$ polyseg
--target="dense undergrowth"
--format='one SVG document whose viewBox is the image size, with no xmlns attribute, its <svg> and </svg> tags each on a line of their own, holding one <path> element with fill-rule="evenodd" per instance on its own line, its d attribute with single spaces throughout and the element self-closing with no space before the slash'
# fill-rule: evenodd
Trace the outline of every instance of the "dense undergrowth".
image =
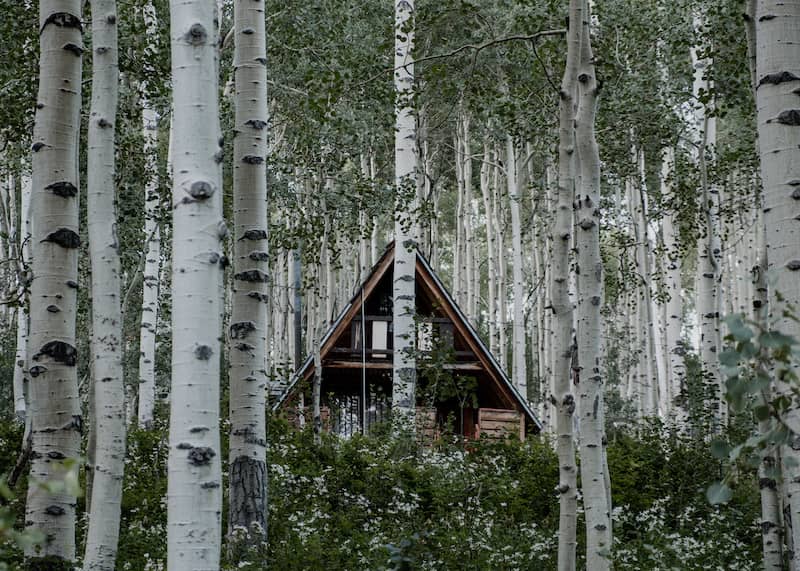
<svg viewBox="0 0 800 571">
<path fill-rule="evenodd" d="M 341 440 L 326 436 L 318 447 L 309 432 L 294 431 L 278 420 L 270 425 L 269 542 L 247 553 L 228 549 L 227 569 L 275 570 L 442 569 L 555 569 L 558 521 L 557 460 L 548 443 L 538 439 L 508 443 L 477 442 L 467 452 L 456 442 L 423 451 L 379 435 Z M 611 432 L 607 455 L 612 476 L 615 532 L 615 570 L 654 569 L 760 569 L 760 539 L 756 485 L 752 477 L 744 473 L 729 505 L 712 508 L 704 498 L 706 486 L 720 476 L 721 464 L 710 456 L 706 442 L 682 438 L 657 426 L 639 427 L 636 437 L 624 432 Z M 136 571 L 164 570 L 166 554 L 166 427 L 162 421 L 153 432 L 133 430 L 129 436 L 118 569 Z M 0 429 L 0 472 L 8 472 L 15 461 L 19 430 L 5 422 Z M 25 483 L 19 483 L 9 507 L 21 525 Z M 7 545 L 3 557 L 13 565 L 20 559 Z"/>
</svg>

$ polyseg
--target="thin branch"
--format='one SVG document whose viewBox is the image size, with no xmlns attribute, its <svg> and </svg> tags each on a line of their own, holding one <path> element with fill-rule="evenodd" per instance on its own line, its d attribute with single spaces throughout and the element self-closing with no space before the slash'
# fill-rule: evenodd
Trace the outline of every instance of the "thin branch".
<svg viewBox="0 0 800 571">
<path fill-rule="evenodd" d="M 567 29 L 554 29 L 541 31 L 531 35 L 516 35 L 493 39 L 480 44 L 466 44 L 449 52 L 422 57 L 397 67 L 386 69 L 362 82 L 355 85 L 355 87 L 360 87 L 377 79 L 384 74 L 415 64 L 424 62 L 450 58 L 468 50 L 474 50 L 473 64 L 479 53 L 485 49 L 497 45 L 515 41 L 528 41 L 535 42 L 542 37 L 566 35 Z"/>
</svg>

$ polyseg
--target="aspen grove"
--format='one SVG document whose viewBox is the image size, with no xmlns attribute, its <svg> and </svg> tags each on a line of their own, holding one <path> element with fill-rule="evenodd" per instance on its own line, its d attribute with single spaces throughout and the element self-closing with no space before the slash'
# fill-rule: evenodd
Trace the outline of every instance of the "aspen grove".
<svg viewBox="0 0 800 571">
<path fill-rule="evenodd" d="M 708 569 L 800 571 L 800 12 L 800 0 L 366 0 L 136 0 L 2 0 L 0 103 L 0 571 L 167 571 L 373 569 L 577 570 Z"/>
</svg>

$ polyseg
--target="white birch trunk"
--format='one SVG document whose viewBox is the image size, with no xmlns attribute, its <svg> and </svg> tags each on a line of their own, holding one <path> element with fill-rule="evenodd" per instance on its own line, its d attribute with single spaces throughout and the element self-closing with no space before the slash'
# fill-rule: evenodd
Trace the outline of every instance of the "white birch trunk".
<svg viewBox="0 0 800 571">
<path fill-rule="evenodd" d="M 416 359 L 415 298 L 416 237 L 410 233 L 414 227 L 413 218 L 414 202 L 397 197 L 396 204 L 407 204 L 408 211 L 395 211 L 395 242 L 393 288 L 393 376 L 392 407 L 397 431 L 414 431 L 415 422 Z M 416 157 L 415 124 L 411 100 L 414 88 L 414 71 L 411 53 L 414 40 L 414 0 L 395 0 L 395 42 L 394 75 L 396 96 L 395 161 L 395 185 L 399 196 L 409 195 L 416 189 L 415 180 Z"/>
<path fill-rule="evenodd" d="M 233 171 L 234 257 L 234 279 L 231 322 L 229 327 L 230 349 L 230 495 L 229 530 L 244 528 L 255 536 L 252 541 L 267 530 L 266 445 L 266 400 L 267 378 L 265 349 L 268 336 L 267 308 L 269 273 L 267 192 L 267 88 L 265 6 L 263 0 L 235 0 L 234 5 L 234 50 L 235 114 Z"/>
<path fill-rule="evenodd" d="M 776 282 L 770 292 L 770 314 L 777 318 L 777 328 L 784 334 L 800 337 L 800 327 L 796 321 L 781 316 L 784 306 L 777 301 L 777 294 L 794 307 L 800 306 L 800 282 L 796 273 L 800 270 L 800 254 L 796 237 L 800 210 L 800 112 L 797 99 L 797 90 L 800 84 L 800 3 L 775 0 L 757 0 L 755 19 L 756 39 L 756 98 L 759 148 L 764 195 L 764 219 L 769 270 Z M 800 541 L 800 454 L 797 435 L 800 431 L 800 412 L 792 408 L 785 420 L 795 433 L 790 445 L 783 446 L 781 452 L 783 473 L 788 499 L 787 507 L 792 524 L 791 532 L 787 534 L 787 542 L 796 547 Z M 780 383 L 776 389 L 782 393 L 789 392 L 789 387 Z M 790 554 L 791 567 L 796 567 L 797 556 Z"/>
<path fill-rule="evenodd" d="M 662 220 L 662 230 L 666 260 L 665 285 L 669 297 L 666 303 L 666 326 L 665 330 L 667 358 L 667 373 L 669 397 L 666 410 L 679 412 L 675 419 L 680 426 L 685 420 L 683 412 L 686 407 L 678 407 L 674 399 L 682 393 L 685 377 L 684 349 L 681 340 L 683 318 L 681 260 L 679 242 L 677 212 L 669 211 Z M 666 197 L 674 197 L 674 185 L 672 181 L 672 175 L 674 168 L 674 149 L 669 147 L 664 149 L 662 154 L 661 187 L 662 195 Z"/>
<path fill-rule="evenodd" d="M 510 134 L 506 139 L 506 159 L 507 181 L 512 227 L 512 283 L 513 301 L 512 334 L 512 380 L 522 395 L 527 395 L 527 381 L 525 355 L 524 286 L 522 260 L 522 239 L 520 209 L 521 198 L 516 146 Z"/>
<path fill-rule="evenodd" d="M 480 173 L 480 186 L 484 209 L 486 236 L 488 285 L 487 298 L 487 307 L 489 342 L 490 353 L 497 355 L 496 309 L 496 279 L 494 211 L 492 207 L 490 178 L 491 174 L 490 162 L 491 158 L 489 143 L 484 143 L 483 160 Z"/>
<path fill-rule="evenodd" d="M 578 362 L 580 379 L 579 390 L 581 477 L 586 528 L 586 568 L 595 571 L 611 569 L 612 530 L 611 513 L 606 486 L 604 464 L 603 385 L 601 356 L 601 307 L 603 295 L 603 268 L 600 250 L 600 160 L 595 128 L 595 123 L 598 89 L 589 32 L 590 13 L 586 4 L 582 30 L 578 85 L 579 102 L 576 119 L 576 146 L 581 173 L 575 201 L 578 260 Z"/>
<path fill-rule="evenodd" d="M 81 3 L 77 0 L 39 0 L 40 51 L 39 84 L 33 136 L 31 221 L 32 225 L 32 281 L 30 299 L 30 388 L 32 453 L 30 479 L 46 483 L 64 478 L 65 462 L 77 463 L 81 454 L 82 419 L 77 379 L 75 336 L 77 296 L 79 234 L 78 183 L 78 146 L 80 128 L 82 40 Z M 26 529 L 46 538 L 40 546 L 29 546 L 25 551 L 32 567 L 49 558 L 48 564 L 66 567 L 75 560 L 75 497 L 68 491 L 29 485 L 26 508 Z"/>
<path fill-rule="evenodd" d="M 155 363 L 156 341 L 159 313 L 159 298 L 160 282 L 159 278 L 161 241 L 159 219 L 160 201 L 157 153 L 158 143 L 158 115 L 143 92 L 142 96 L 142 115 L 146 177 L 144 199 L 145 262 L 143 272 L 143 292 L 141 316 L 137 420 L 140 428 L 148 428 L 152 426 L 155 401 Z M 157 35 L 157 24 L 155 8 L 150 0 L 142 8 L 146 30 L 146 40 L 148 44 L 148 53 L 154 54 Z"/>
<path fill-rule="evenodd" d="M 584 0 L 570 0 L 569 11 L 566 65 L 560 91 L 559 118 L 559 167 L 556 216 L 552 237 L 553 251 L 551 282 L 551 305 L 553 313 L 553 371 L 555 392 L 550 398 L 556 408 L 556 446 L 559 462 L 559 482 L 560 512 L 558 542 L 558 570 L 563 571 L 574 571 L 576 566 L 577 490 L 577 471 L 573 435 L 573 417 L 576 405 L 571 382 L 573 309 L 568 290 L 570 269 L 570 255 L 573 216 L 572 207 L 575 179 L 574 160 L 575 142 L 574 121 L 575 117 L 574 108 L 584 13 Z"/>
<path fill-rule="evenodd" d="M 94 396 L 94 416 L 92 423 L 96 444 L 92 486 L 91 506 L 84 561 L 84 570 L 114 571 L 115 567 L 119 534 L 126 436 L 125 402 L 122 362 L 122 324 L 119 244 L 116 233 L 115 191 L 115 131 L 119 83 L 116 0 L 92 0 L 93 75 L 91 107 L 88 130 L 88 163 L 87 198 L 92 290 L 92 376 Z"/>
<path fill-rule="evenodd" d="M 456 195 L 457 199 L 455 225 L 455 244 L 453 252 L 453 278 L 452 289 L 455 301 L 460 307 L 464 307 L 464 286 L 465 277 L 463 273 L 464 265 L 462 250 L 464 250 L 464 191 L 463 164 L 461 156 L 461 123 L 460 118 L 457 122 L 456 131 L 453 142 L 454 148 L 454 167 L 456 182 Z"/>
<path fill-rule="evenodd" d="M 27 273 L 31 260 L 31 231 L 30 216 L 31 194 L 32 190 L 30 177 L 23 174 L 20 178 L 20 217 L 17 250 L 21 259 L 21 268 L 18 274 L 18 284 L 20 299 L 20 304 L 17 311 L 17 331 L 13 387 L 14 409 L 16 418 L 21 422 L 26 422 L 27 407 L 25 395 L 26 391 L 28 364 L 29 315 L 27 308 L 27 302 L 28 278 Z"/>
<path fill-rule="evenodd" d="M 220 346 L 222 301 L 221 294 L 223 249 L 221 241 L 227 232 L 222 217 L 221 155 L 216 64 L 216 6 L 214 0 L 170 0 L 172 63 L 174 142 L 176 151 L 173 156 L 172 361 L 172 378 L 168 468 L 167 517 L 168 567 L 171 571 L 215 571 L 219 568 L 221 523 L 221 479 L 219 421 Z"/>
</svg>

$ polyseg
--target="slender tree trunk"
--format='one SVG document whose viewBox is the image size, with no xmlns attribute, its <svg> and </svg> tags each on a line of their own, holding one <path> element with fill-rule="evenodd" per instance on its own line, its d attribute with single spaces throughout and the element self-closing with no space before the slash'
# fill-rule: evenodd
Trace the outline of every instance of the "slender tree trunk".
<svg viewBox="0 0 800 571">
<path fill-rule="evenodd" d="M 666 261 L 666 269 L 665 276 L 667 293 L 669 297 L 666 303 L 666 325 L 667 375 L 671 397 L 666 404 L 668 411 L 685 410 L 675 403 L 675 398 L 681 394 L 685 380 L 684 348 L 681 339 L 681 333 L 683 318 L 681 263 L 678 229 L 677 211 L 671 210 L 662 218 L 662 229 Z M 661 175 L 662 195 L 674 199 L 674 185 L 672 181 L 674 166 L 674 148 L 668 147 L 663 150 Z M 685 420 L 683 413 L 679 412 L 675 419 L 681 425 Z"/>
<path fill-rule="evenodd" d="M 395 212 L 395 242 L 393 288 L 393 377 L 392 408 L 398 430 L 413 431 L 415 425 L 416 349 L 415 315 L 416 311 L 415 289 L 416 237 L 409 233 L 413 230 L 414 201 L 402 198 L 415 190 L 415 122 L 411 99 L 414 87 L 414 70 L 411 55 L 414 39 L 414 0 L 395 0 L 395 69 L 394 74 L 396 95 L 395 184 L 398 195 L 395 205 L 405 205 L 405 209 Z"/>
<path fill-rule="evenodd" d="M 296 248 L 291 252 L 291 266 L 290 268 L 293 298 L 292 296 L 292 355 L 293 371 L 297 371 L 302 364 L 302 358 L 303 354 L 302 345 L 302 326 L 303 312 L 302 289 L 302 257 L 301 246 L 298 244 Z"/>
<path fill-rule="evenodd" d="M 159 313 L 159 298 L 160 282 L 159 278 L 161 241 L 160 232 L 160 202 L 157 153 L 158 145 L 158 115 L 147 98 L 146 93 L 141 93 L 142 115 L 146 177 L 144 198 L 145 220 L 144 229 L 146 253 L 142 284 L 143 288 L 142 308 L 140 330 L 140 349 L 137 417 L 140 429 L 152 427 L 155 399 L 155 362 L 156 342 Z M 155 55 L 155 43 L 157 39 L 157 26 L 156 13 L 152 2 L 148 0 L 142 8 L 146 28 L 147 54 Z"/>
<path fill-rule="evenodd" d="M 222 218 L 221 141 L 218 107 L 217 57 L 215 20 L 216 6 L 214 0 L 170 0 L 171 27 L 174 139 L 176 151 L 173 158 L 172 379 L 168 469 L 167 518 L 168 567 L 172 571 L 215 571 L 219 568 L 221 523 L 221 478 L 219 418 L 220 347 L 222 298 L 220 294 L 223 275 L 223 248 L 221 242 L 227 232 Z"/>
<path fill-rule="evenodd" d="M 601 307 L 603 296 L 603 265 L 600 253 L 600 160 L 595 128 L 595 121 L 598 91 L 589 30 L 590 12 L 586 1 L 582 25 L 581 54 L 578 75 L 579 104 L 576 119 L 576 145 L 581 174 L 575 201 L 578 260 L 578 357 L 580 381 L 579 389 L 581 474 L 587 538 L 586 567 L 594 571 L 611 569 L 612 525 L 604 469 L 603 385 L 601 356 Z"/>
<path fill-rule="evenodd" d="M 800 283 L 797 273 L 800 268 L 800 254 L 795 236 L 800 215 L 800 202 L 796 199 L 800 192 L 800 112 L 796 92 L 800 84 L 800 1 L 758 0 L 755 13 L 757 86 L 756 97 L 759 148 L 764 195 L 764 220 L 769 270 L 776 280 L 770 292 L 770 313 L 777 321 L 777 327 L 782 333 L 800 337 L 800 324 L 787 317 L 780 317 L 785 308 L 779 299 L 796 307 L 800 306 Z M 783 475 L 786 484 L 791 532 L 786 538 L 795 547 L 800 544 L 800 450 L 800 411 L 793 408 L 787 414 L 785 420 L 795 433 L 790 445 L 783 446 L 781 451 Z M 787 394 L 790 390 L 786 384 L 778 383 L 778 393 Z M 797 567 L 796 554 L 789 553 L 791 567 Z"/>
<path fill-rule="evenodd" d="M 125 452 L 126 423 L 124 405 L 124 388 L 122 364 L 122 324 L 119 244 L 116 234 L 115 189 L 115 132 L 119 82 L 116 0 L 92 0 L 93 71 L 91 108 L 88 131 L 88 173 L 87 190 L 88 224 L 92 273 L 92 371 L 94 398 L 94 416 L 92 424 L 96 434 L 96 449 L 92 488 L 91 507 L 84 562 L 84 570 L 114 571 L 119 534 Z"/>
<path fill-rule="evenodd" d="M 551 283 L 551 305 L 553 313 L 553 372 L 556 391 L 551 398 L 557 408 L 556 429 L 556 445 L 559 462 L 559 479 L 560 513 L 558 541 L 558 570 L 563 571 L 573 571 L 576 565 L 577 489 L 577 472 L 573 436 L 573 417 L 576 405 L 571 382 L 573 312 L 568 290 L 570 267 L 569 251 L 571 247 L 574 186 L 575 115 L 574 107 L 584 14 L 584 0 L 569 0 L 569 27 L 567 39 L 567 61 L 560 91 L 559 122 L 559 169 L 556 218 L 553 230 L 553 251 Z"/>
<path fill-rule="evenodd" d="M 461 154 L 461 127 L 462 123 L 459 117 L 453 142 L 454 150 L 454 166 L 456 182 L 456 194 L 457 198 L 455 224 L 455 244 L 453 252 L 453 281 L 452 288 L 457 306 L 464 307 L 465 288 L 464 263 L 463 259 L 464 241 L 464 188 L 463 165 Z"/>
<path fill-rule="evenodd" d="M 498 258 L 497 272 L 498 276 L 497 310 L 498 344 L 499 360 L 502 369 L 508 371 L 507 312 L 507 247 L 505 233 L 506 221 L 501 200 L 502 195 L 500 166 L 496 166 L 494 181 L 494 209 L 497 217 L 495 226 L 497 230 L 497 235 L 496 239 Z M 499 150 L 495 150 L 495 160 L 501 156 Z"/>
<path fill-rule="evenodd" d="M 16 418 L 21 422 L 26 422 L 27 408 L 25 395 L 28 378 L 28 359 L 29 315 L 27 302 L 29 285 L 27 272 L 31 262 L 31 226 L 30 221 L 31 191 L 31 178 L 23 174 L 20 178 L 20 217 L 18 237 L 19 243 L 17 250 L 21 260 L 21 267 L 18 271 L 17 281 L 20 303 L 17 313 L 17 336 L 13 385 L 14 409 Z"/>
<path fill-rule="evenodd" d="M 513 307 L 512 330 L 512 374 L 513 382 L 522 395 L 527 395 L 527 381 L 525 339 L 524 296 L 524 285 L 522 261 L 522 238 L 520 208 L 521 202 L 520 185 L 517 155 L 517 148 L 510 134 L 506 139 L 506 158 L 507 180 L 512 227 L 512 275 Z"/>
<path fill-rule="evenodd" d="M 487 294 L 487 307 L 489 342 L 489 349 L 492 354 L 496 354 L 497 350 L 496 315 L 496 284 L 495 239 L 494 215 L 491 198 L 491 157 L 489 144 L 484 141 L 483 158 L 480 173 L 480 186 L 484 209 L 487 255 L 487 275 L 488 279 Z"/>
<path fill-rule="evenodd" d="M 234 239 L 234 279 L 231 322 L 229 329 L 230 351 L 230 492 L 229 530 L 243 528 L 253 534 L 249 539 L 254 543 L 267 529 L 266 417 L 265 413 L 267 380 L 265 347 L 268 336 L 267 306 L 269 274 L 267 192 L 267 92 L 265 6 L 263 0 L 235 0 L 234 5 L 235 50 L 234 54 L 235 110 L 233 187 Z"/>
<path fill-rule="evenodd" d="M 78 206 L 78 146 L 80 126 L 82 43 L 81 3 L 77 0 L 41 0 L 39 4 L 40 54 L 39 80 L 32 149 L 32 281 L 30 303 L 30 388 L 32 445 L 30 479 L 46 483 L 63 478 L 68 462 L 76 466 L 80 456 L 82 423 L 76 366 L 75 329 L 77 308 L 79 225 Z M 75 558 L 75 498 L 69 490 L 29 485 L 26 509 L 26 529 L 46 537 L 43 544 L 26 548 L 29 568 L 37 569 L 44 565 L 68 567 Z"/>
</svg>

